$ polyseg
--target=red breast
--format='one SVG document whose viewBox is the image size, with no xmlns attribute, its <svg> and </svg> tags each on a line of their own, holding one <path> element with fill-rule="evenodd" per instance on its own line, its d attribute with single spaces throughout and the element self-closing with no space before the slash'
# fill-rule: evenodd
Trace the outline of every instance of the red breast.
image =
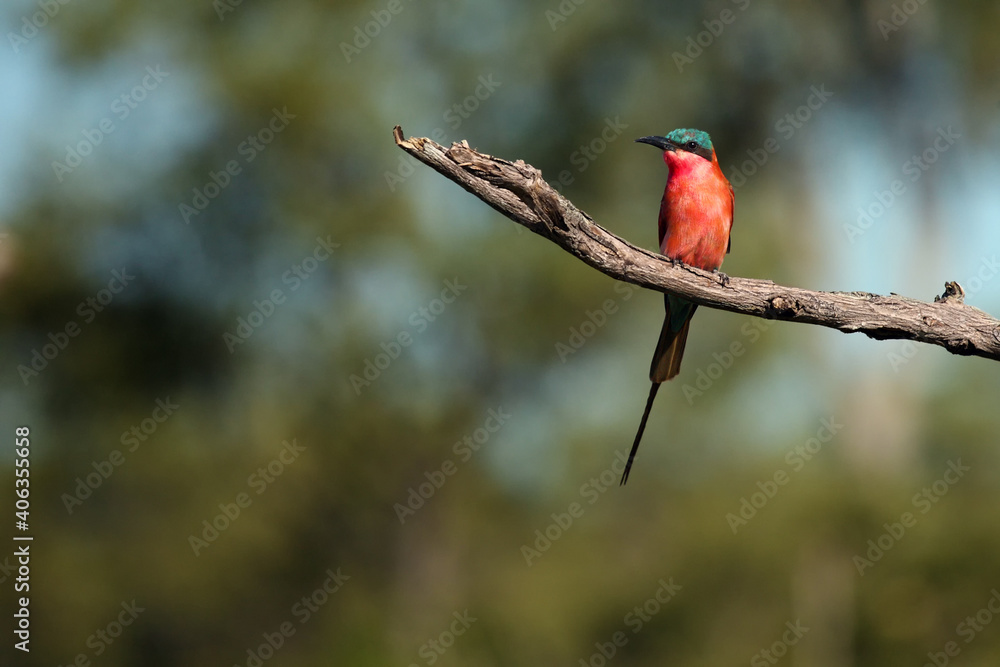
<svg viewBox="0 0 1000 667">
<path fill-rule="evenodd" d="M 706 270 L 714 270 L 720 267 L 727 251 L 733 218 L 734 205 L 732 188 L 720 168 L 713 149 L 711 161 L 691 152 L 681 151 L 664 151 L 664 160 L 669 168 L 669 174 L 660 210 L 659 221 L 660 251 L 666 256 Z"/>
</svg>

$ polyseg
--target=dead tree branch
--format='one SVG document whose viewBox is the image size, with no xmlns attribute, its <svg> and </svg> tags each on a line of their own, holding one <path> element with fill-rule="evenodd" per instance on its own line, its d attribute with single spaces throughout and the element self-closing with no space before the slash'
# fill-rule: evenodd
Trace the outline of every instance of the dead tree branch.
<svg viewBox="0 0 1000 667">
<path fill-rule="evenodd" d="M 611 277 L 647 288 L 682 296 L 703 306 L 770 319 L 816 324 L 849 333 L 859 332 L 878 340 L 897 339 L 912 340 L 940 346 L 954 354 L 979 356 L 1000 361 L 1000 322 L 984 312 L 962 303 L 962 288 L 949 282 L 944 295 L 931 303 L 894 295 L 885 296 L 862 292 L 821 292 L 783 286 L 764 280 L 722 276 L 688 266 L 633 245 L 600 226 L 543 180 L 539 170 L 521 161 L 512 162 L 475 151 L 464 141 L 446 148 L 427 138 L 404 139 L 399 125 L 392 131 L 397 146 L 470 192 L 507 217 L 555 243 L 584 262 Z"/>
</svg>

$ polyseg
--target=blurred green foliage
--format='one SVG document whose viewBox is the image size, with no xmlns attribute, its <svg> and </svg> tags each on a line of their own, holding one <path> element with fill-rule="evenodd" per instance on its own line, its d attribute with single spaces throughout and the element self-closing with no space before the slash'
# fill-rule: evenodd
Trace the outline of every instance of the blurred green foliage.
<svg viewBox="0 0 1000 667">
<path fill-rule="evenodd" d="M 10 452 L 15 425 L 31 427 L 31 655 L 0 648 L 7 664 L 184 665 L 795 664 L 832 667 L 936 664 L 993 665 L 1000 652 L 1000 624 L 988 606 L 1000 584 L 1000 419 L 996 365 L 932 348 L 699 311 L 680 378 L 662 390 L 628 487 L 617 487 L 616 453 L 627 453 L 648 387 L 645 373 L 662 315 L 660 295 L 615 284 L 403 156 L 390 139 L 392 125 L 533 164 L 597 221 L 634 242 L 654 247 L 656 213 L 666 173 L 655 153 L 631 139 L 684 126 L 709 130 L 726 172 L 739 187 L 729 273 L 824 289 L 893 291 L 928 300 L 950 279 L 964 283 L 972 305 L 1000 313 L 996 260 L 999 16 L 995 3 L 971 0 L 947 6 L 907 0 L 655 2 L 283 2 L 97 0 L 65 4 L 18 2 L 4 8 L 10 51 L 2 66 L 8 150 L 0 162 L 0 426 Z M 952 125 L 962 138 L 911 181 L 902 164 L 930 148 L 938 130 Z M 906 190 L 857 235 L 849 231 L 897 178 Z M 13 454 L 2 462 L 5 507 L 13 507 Z M 833 97 L 809 107 L 811 91 L 824 85 Z M 7 555 L 2 586 L 14 583 Z"/>
</svg>

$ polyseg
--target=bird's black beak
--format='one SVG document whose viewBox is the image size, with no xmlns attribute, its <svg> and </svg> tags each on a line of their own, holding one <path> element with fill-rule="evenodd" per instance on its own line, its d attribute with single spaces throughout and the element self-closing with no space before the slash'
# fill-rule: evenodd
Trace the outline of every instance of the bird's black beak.
<svg viewBox="0 0 1000 667">
<path fill-rule="evenodd" d="M 634 140 L 638 143 L 644 143 L 652 145 L 666 151 L 675 151 L 677 147 L 665 137 L 657 136 L 646 136 Z"/>
</svg>

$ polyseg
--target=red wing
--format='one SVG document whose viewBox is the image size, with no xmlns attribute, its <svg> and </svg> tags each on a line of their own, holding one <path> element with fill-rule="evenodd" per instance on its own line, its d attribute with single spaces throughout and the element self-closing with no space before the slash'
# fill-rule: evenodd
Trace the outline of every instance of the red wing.
<svg viewBox="0 0 1000 667">
<path fill-rule="evenodd" d="M 663 249 L 663 242 L 667 229 L 667 196 L 665 192 L 661 202 L 658 219 L 658 248 Z"/>
<path fill-rule="evenodd" d="M 727 249 L 726 253 L 729 254 L 731 251 L 731 233 L 735 215 L 735 195 L 734 190 L 731 184 L 729 184 L 729 190 L 731 199 L 730 216 L 730 236 L 728 240 Z"/>
</svg>

